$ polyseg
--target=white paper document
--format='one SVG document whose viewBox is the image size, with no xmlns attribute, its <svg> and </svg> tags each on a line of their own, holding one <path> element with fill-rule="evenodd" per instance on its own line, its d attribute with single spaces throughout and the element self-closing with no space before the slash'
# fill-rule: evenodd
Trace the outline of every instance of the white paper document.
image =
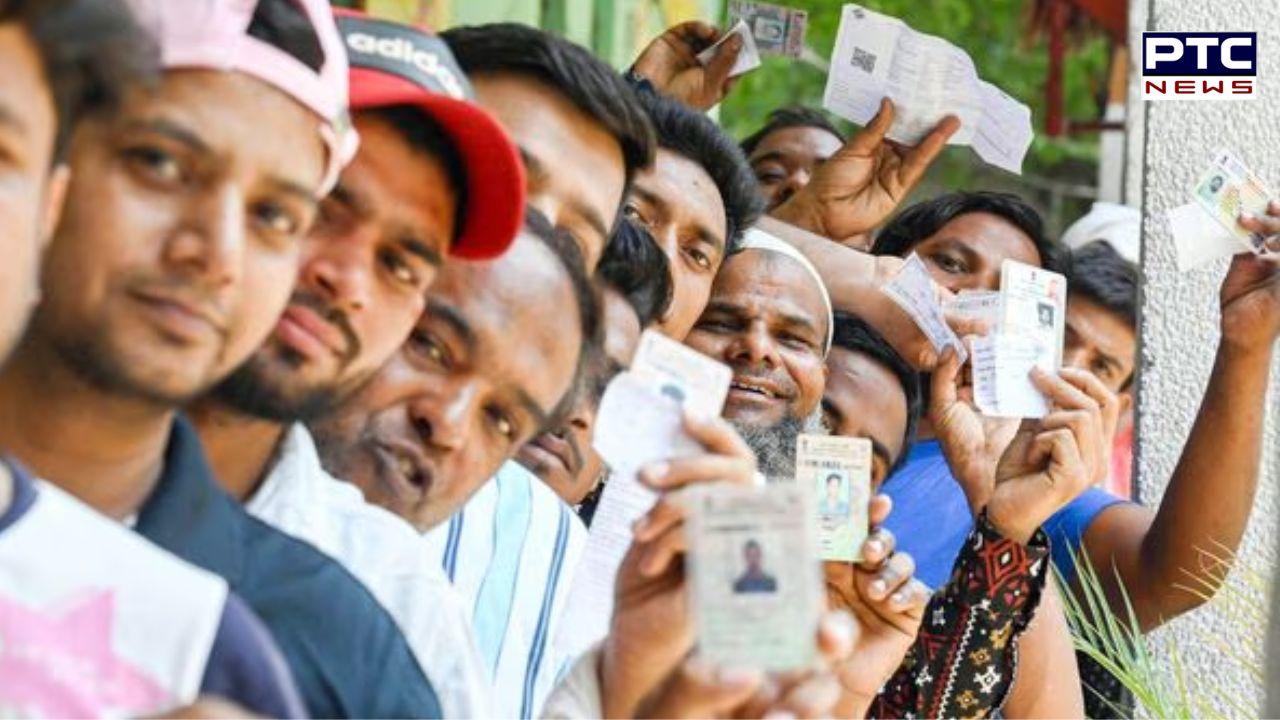
<svg viewBox="0 0 1280 720">
<path fill-rule="evenodd" d="M 982 290 L 962 290 L 944 303 L 943 308 L 945 312 L 964 319 L 981 321 L 985 323 L 990 330 L 999 327 L 1000 317 L 1000 296 L 998 292 Z"/>
<path fill-rule="evenodd" d="M 753 35 L 745 20 L 738 20 L 720 40 L 697 55 L 698 61 L 704 65 L 708 64 L 720 46 L 736 35 L 742 37 L 743 43 L 734 65 L 730 70 L 729 77 L 735 77 L 753 70 L 761 65 L 760 55 Z"/>
<path fill-rule="evenodd" d="M 929 340 L 939 354 L 947 347 L 954 347 L 959 356 L 962 364 L 967 360 L 967 352 L 959 338 L 947 323 L 930 275 L 917 255 L 912 253 L 894 278 L 883 286 L 883 291 L 909 315 Z"/>
<path fill-rule="evenodd" d="M 1244 251 L 1238 240 L 1223 228 L 1199 203 L 1191 202 L 1168 211 L 1167 218 L 1174 241 L 1178 269 L 1182 272 L 1187 272 L 1222 258 L 1227 258 Z"/>
<path fill-rule="evenodd" d="M 1029 108 L 979 77 L 971 58 L 964 51 L 943 39 L 913 30 L 901 20 L 854 5 L 844 5 L 823 99 L 823 107 L 858 124 L 866 125 L 878 111 L 883 97 L 893 100 L 897 116 L 887 138 L 908 145 L 918 144 L 946 115 L 956 115 L 962 124 L 948 144 L 969 145 L 986 163 L 1019 174 L 1034 135 Z"/>
</svg>

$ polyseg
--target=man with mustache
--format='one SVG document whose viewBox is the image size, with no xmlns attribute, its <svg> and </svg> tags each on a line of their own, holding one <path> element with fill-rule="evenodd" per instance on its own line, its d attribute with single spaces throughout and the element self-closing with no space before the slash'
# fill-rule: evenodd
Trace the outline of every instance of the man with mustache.
<svg viewBox="0 0 1280 720">
<path fill-rule="evenodd" d="M 405 340 L 424 307 L 427 290 L 444 258 L 485 259 L 502 253 L 513 240 L 523 214 L 523 180 L 515 147 L 492 117 L 470 101 L 470 88 L 442 41 L 417 29 L 339 10 L 338 25 L 350 53 L 353 122 L 363 146 L 321 205 L 319 218 L 305 240 L 294 295 L 270 338 L 234 373 L 190 409 L 220 483 L 256 517 L 327 552 L 363 582 L 396 619 L 438 693 L 446 716 L 484 716 L 486 685 L 467 627 L 468 611 L 439 568 L 421 561 L 421 540 L 402 519 L 365 502 L 359 491 L 325 473 L 304 422 L 329 411 L 365 383 Z M 419 64 L 373 52 L 381 41 L 406 43 L 421 62 L 433 58 L 435 73 L 422 72 Z"/>
<path fill-rule="evenodd" d="M 306 714 L 291 678 L 267 630 L 223 580 L 171 556 L 0 455 L 0 644 L 9 663 L 0 676 L 0 707 L 34 716 L 95 716 L 123 712 L 142 714 L 167 712 L 202 695 L 219 695 L 243 706 L 237 711 L 292 718 Z M 7 158 L 0 173 L 0 243 L 7 261 L 0 270 L 0 368 L 8 358 L 39 298 L 40 258 L 54 229 L 68 180 L 66 145 L 74 124 L 87 115 L 111 116 L 130 84 L 153 80 L 154 68 L 147 41 L 122 3 L 111 0 L 0 3 L 0 63 L 7 71 L 0 88 L 0 144 Z M 112 630 L 107 638 L 83 629 L 94 619 Z M 100 682 L 109 673 L 115 683 Z"/>
<path fill-rule="evenodd" d="M 131 0 L 130 7 L 158 44 L 165 69 L 157 83 L 132 85 L 117 113 L 85 118 L 72 133 L 68 156 L 73 175 L 64 212 L 43 267 L 41 301 L 24 341 L 0 376 L 0 444 L 42 477 L 168 551 L 219 576 L 262 618 L 286 656 L 310 713 L 325 716 L 439 715 L 438 700 L 392 618 L 350 574 L 316 550 L 253 519 L 216 485 L 196 437 L 176 409 L 209 390 L 261 344 L 285 305 L 297 274 L 299 244 L 323 197 L 355 147 L 345 128 L 347 61 L 326 2 L 269 0 L 247 5 L 208 0 L 176 4 L 160 0 Z"/>
<path fill-rule="evenodd" d="M 596 410 L 608 382 L 630 364 L 643 330 L 662 317 L 671 298 L 671 279 L 666 258 L 648 232 L 624 220 L 608 245 L 596 275 L 601 298 L 604 337 L 602 352 L 593 353 L 578 382 L 572 407 L 559 427 L 544 432 L 521 448 L 515 459 L 555 490 L 562 500 L 570 506 L 578 506 L 597 489 L 605 471 L 603 461 L 592 446 Z M 579 507 L 579 515 L 589 522 L 583 508 Z"/>
<path fill-rule="evenodd" d="M 817 272 L 793 247 L 757 230 L 746 237 L 743 251 L 728 260 L 717 277 L 707 308 L 685 343 L 729 365 L 735 371 L 724 412 L 751 445 L 766 477 L 794 478 L 795 438 L 802 431 L 822 432 L 820 403 L 825 385 L 833 322 L 831 304 Z M 923 633 L 924 642 L 914 662 L 938 662 L 937 647 L 959 641 L 966 631 L 947 624 L 946 617 L 992 620 L 991 631 L 1010 623 L 1016 637 L 1025 631 L 1035 611 L 1044 581 L 1044 563 L 1036 560 L 1048 553 L 1039 524 L 1082 489 L 1088 478 L 1082 458 L 1092 456 L 1101 441 L 1100 423 L 1094 422 L 1066 436 L 1050 428 L 1039 432 L 1034 442 L 1044 450 L 1050 447 L 1059 464 L 1043 466 L 1045 456 L 1019 468 L 1020 474 L 997 485 L 980 531 L 966 539 L 966 550 L 956 563 L 953 578 L 925 613 L 938 611 L 939 625 L 959 632 L 944 641 L 934 633 Z M 993 539 L 1003 537 L 1021 549 L 1027 562 L 1019 567 L 1032 590 L 1019 601 L 1000 608 L 999 617 L 970 612 L 982 594 L 966 594 L 976 584 L 997 581 L 982 574 Z M 876 713 L 917 712 L 937 713 L 962 694 L 957 686 L 935 687 L 904 672 L 890 680 Z M 963 684 L 980 675 L 991 678 L 994 691 L 985 694 L 997 707 L 1011 686 L 1014 658 L 1011 652 L 993 650 L 982 656 L 963 653 L 973 664 L 930 666 L 930 678 L 955 677 Z M 836 563 L 827 563 L 829 595 L 854 604 L 847 569 Z M 1070 387 L 1062 378 L 1038 378 L 1037 382 L 1057 395 L 1068 396 Z M 901 574 L 912 574 L 914 565 L 906 555 L 890 562 Z M 1043 486 L 1045 472 L 1060 474 Z M 1074 413 L 1088 410 L 1063 401 Z M 1050 487 L 1051 492 L 1026 492 L 1035 487 Z M 984 481 L 990 486 L 996 481 L 994 472 Z"/>
</svg>

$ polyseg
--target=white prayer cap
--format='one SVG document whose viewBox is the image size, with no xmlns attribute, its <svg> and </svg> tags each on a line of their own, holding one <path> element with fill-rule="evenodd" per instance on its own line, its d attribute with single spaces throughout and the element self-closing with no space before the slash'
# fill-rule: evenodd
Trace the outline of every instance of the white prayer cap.
<svg viewBox="0 0 1280 720">
<path fill-rule="evenodd" d="M 1098 240 L 1107 242 L 1124 259 L 1136 265 L 1140 262 L 1141 212 L 1137 209 L 1124 205 L 1101 201 L 1094 203 L 1090 211 L 1070 226 L 1062 236 L 1062 243 L 1073 250 Z"/>
<path fill-rule="evenodd" d="M 824 358 L 829 352 L 832 344 L 834 328 L 833 306 L 826 288 L 816 268 L 800 251 L 790 244 L 758 228 L 747 229 L 743 237 L 741 246 L 742 250 L 757 250 L 774 252 L 787 256 L 801 265 L 811 277 L 819 290 L 826 309 L 827 331 L 823 351 Z"/>
</svg>

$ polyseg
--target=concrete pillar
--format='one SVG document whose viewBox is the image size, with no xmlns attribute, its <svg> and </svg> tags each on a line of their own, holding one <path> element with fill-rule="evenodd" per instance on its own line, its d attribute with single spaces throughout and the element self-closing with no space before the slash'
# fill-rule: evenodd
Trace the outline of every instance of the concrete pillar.
<svg viewBox="0 0 1280 720">
<path fill-rule="evenodd" d="M 1131 47 L 1134 51 L 1129 100 L 1130 136 L 1126 196 L 1142 203 L 1144 222 L 1141 374 L 1138 397 L 1138 483 L 1143 501 L 1154 507 L 1167 484 L 1198 406 L 1211 367 L 1217 335 L 1217 289 L 1227 263 L 1183 275 L 1176 270 L 1172 240 L 1163 213 L 1190 200 L 1188 189 L 1215 149 L 1228 145 L 1275 188 L 1280 189 L 1280 62 L 1280 3 L 1249 0 L 1130 0 Z M 1142 102 L 1139 83 L 1142 29 L 1176 31 L 1258 31 L 1261 97 L 1250 102 Z M 1153 638 L 1176 648 L 1182 658 L 1184 675 L 1196 685 L 1239 700 L 1246 708 L 1262 709 L 1261 682 L 1241 671 L 1241 661 L 1229 656 L 1234 652 L 1261 669 L 1263 627 L 1245 631 L 1234 622 L 1224 603 L 1214 603 L 1168 625 Z M 1263 588 L 1276 564 L 1277 479 L 1280 475 L 1280 438 L 1275 430 L 1280 394 L 1273 372 L 1268 433 L 1264 446 L 1264 474 L 1240 558 L 1235 580 L 1260 579 L 1252 606 L 1266 607 Z"/>
</svg>

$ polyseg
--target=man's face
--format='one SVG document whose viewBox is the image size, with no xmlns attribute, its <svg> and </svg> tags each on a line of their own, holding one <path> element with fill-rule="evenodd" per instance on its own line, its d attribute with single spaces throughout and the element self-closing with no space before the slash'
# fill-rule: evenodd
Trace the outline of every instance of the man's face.
<svg viewBox="0 0 1280 720">
<path fill-rule="evenodd" d="M 822 294 L 805 268 L 792 259 L 769 251 L 749 250 L 730 257 L 716 277 L 708 306 L 685 341 L 689 346 L 730 366 L 734 374 L 723 415 L 729 420 L 762 427 L 778 425 L 784 418 L 804 419 L 815 410 L 821 398 L 826 376 L 823 351 L 829 320 Z"/>
<path fill-rule="evenodd" d="M 567 97 L 544 82 L 522 75 L 507 73 L 481 73 L 470 77 L 479 103 L 494 113 L 519 147 L 526 171 L 528 205 L 542 212 L 556 227 L 569 233 L 581 248 L 588 272 L 593 272 L 601 257 L 622 201 L 627 176 L 620 143 L 604 126 L 575 106 Z"/>
<path fill-rule="evenodd" d="M 25 30 L 18 23 L 2 23 L 0 27 L 0 107 L 0 251 L 5 259 L 0 264 L 0 366 L 20 339 L 28 318 L 37 301 L 40 258 L 59 208 L 64 187 L 63 172 L 55 172 L 52 165 L 57 118 L 40 59 Z"/>
<path fill-rule="evenodd" d="M 543 426 L 573 380 L 583 339 L 572 288 L 561 262 L 547 245 L 532 236 L 522 234 L 502 257 L 488 262 L 447 261 L 428 294 L 426 309 L 403 346 L 368 384 L 333 412 L 312 424 L 324 464 L 331 473 L 360 487 L 367 499 L 396 513 L 424 531 L 448 518 L 508 459 Z"/>
<path fill-rule="evenodd" d="M 1041 266 L 1042 260 L 1031 238 L 1007 220 L 989 213 L 975 212 L 961 215 L 945 224 L 935 233 L 917 244 L 913 249 L 924 262 L 935 282 L 954 292 L 964 289 L 999 291 L 1001 268 L 1004 260 L 1011 259 L 1034 266 Z"/>
<path fill-rule="evenodd" d="M 668 258 L 673 286 L 671 306 L 657 327 L 665 334 L 677 340 L 683 340 L 707 304 L 713 280 L 725 257 L 727 233 L 727 222 L 723 200 L 713 180 L 700 165 L 685 157 L 666 149 L 659 149 L 654 166 L 641 172 L 634 183 L 624 209 L 628 217 L 651 233 Z"/>
<path fill-rule="evenodd" d="M 318 219 L 302 245 L 302 259 L 293 298 L 265 344 L 219 388 L 218 396 L 246 412 L 283 421 L 311 417 L 326 411 L 369 379 L 405 340 L 424 307 L 426 292 L 450 246 L 456 224 L 457 193 L 441 160 L 411 146 L 394 126 L 375 114 L 357 114 L 354 122 L 362 141 L 360 152 L 342 175 L 334 191 L 321 203 Z"/>
<path fill-rule="evenodd" d="M 747 567 L 753 571 L 760 571 L 762 564 L 762 550 L 756 545 L 752 544 L 745 547 L 744 552 L 744 557 Z"/>
<path fill-rule="evenodd" d="M 748 158 L 770 209 L 782 203 L 808 184 L 816 167 L 837 152 L 843 145 L 840 139 L 824 129 L 810 127 L 791 127 L 774 131 L 762 138 Z"/>
<path fill-rule="evenodd" d="M 889 470 L 901 455 L 908 418 L 907 398 L 897 377 L 886 367 L 866 355 L 837 346 L 832 348 L 827 360 L 828 378 L 822 402 L 824 419 L 828 428 L 836 436 L 868 438 L 872 443 L 872 490 L 878 489 L 886 479 Z"/>
<path fill-rule="evenodd" d="M 314 194 L 321 181 L 326 153 L 316 129 L 318 118 L 284 94 L 245 74 L 195 70 L 166 73 L 156 90 L 132 92 L 116 117 L 83 122 L 72 138 L 70 160 L 74 172 L 63 217 L 43 268 L 44 297 L 31 332 L 47 340 L 66 361 L 97 386 L 169 405 L 181 404 L 204 391 L 247 357 L 272 329 L 294 285 L 301 239 L 317 212 Z"/>
<path fill-rule="evenodd" d="M 1118 393 L 1128 385 L 1134 371 L 1136 351 L 1136 331 L 1123 317 L 1088 298 L 1071 293 L 1068 298 L 1065 323 L 1066 327 L 1064 343 L 1064 365 L 1091 372 L 1104 382 L 1110 390 Z"/>
<path fill-rule="evenodd" d="M 635 311 L 623 295 L 612 289 L 606 289 L 601 293 L 605 323 L 605 352 L 580 385 L 574 406 L 566 419 L 558 428 L 542 433 L 521 447 L 515 459 L 544 481 L 568 504 L 577 505 L 594 489 L 604 471 L 603 461 L 591 445 L 598 405 L 608 382 L 629 365 L 637 347 L 642 329 Z"/>
<path fill-rule="evenodd" d="M 839 501 L 840 485 L 840 479 L 836 476 L 832 476 L 827 479 L 826 485 L 828 501 L 833 504 Z"/>
</svg>

